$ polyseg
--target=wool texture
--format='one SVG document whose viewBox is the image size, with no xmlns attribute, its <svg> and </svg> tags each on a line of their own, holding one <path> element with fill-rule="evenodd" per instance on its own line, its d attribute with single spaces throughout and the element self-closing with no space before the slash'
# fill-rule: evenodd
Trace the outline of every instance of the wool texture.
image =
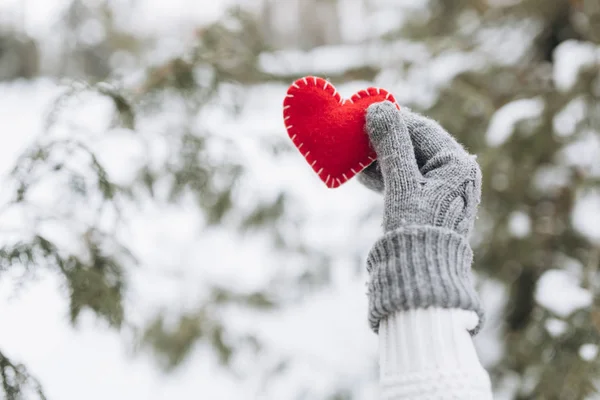
<svg viewBox="0 0 600 400">
<path fill-rule="evenodd" d="M 368 285 L 369 305 L 369 321 L 372 329 L 377 333 L 381 320 L 397 311 L 431 307 L 454 308 L 475 311 L 480 321 L 471 333 L 476 334 L 483 322 L 484 315 L 479 298 L 474 288 L 471 271 L 472 253 L 467 239 L 473 225 L 481 195 L 481 172 L 477 161 L 456 140 L 436 123 L 408 111 L 399 111 L 391 102 L 380 102 L 367 107 L 366 130 L 378 158 L 377 164 L 361 175 L 361 181 L 374 190 L 383 189 L 384 196 L 383 235 L 374 245 L 368 256 L 367 266 L 370 276 Z"/>
</svg>

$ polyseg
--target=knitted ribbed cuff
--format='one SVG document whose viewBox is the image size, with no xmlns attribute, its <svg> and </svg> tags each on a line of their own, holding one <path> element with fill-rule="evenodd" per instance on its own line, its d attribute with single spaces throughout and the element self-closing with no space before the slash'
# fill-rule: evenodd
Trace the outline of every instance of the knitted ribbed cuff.
<svg viewBox="0 0 600 400">
<path fill-rule="evenodd" d="M 477 334 L 483 322 L 483 312 L 478 295 L 475 290 L 471 274 L 472 252 L 467 240 L 453 231 L 447 229 L 427 226 L 408 226 L 389 232 L 376 242 L 368 256 L 367 267 L 370 277 L 368 285 L 369 307 L 369 322 L 373 330 L 377 333 L 381 319 L 396 311 L 430 307 L 455 308 L 475 311 L 479 317 L 479 324 L 470 334 Z"/>
</svg>

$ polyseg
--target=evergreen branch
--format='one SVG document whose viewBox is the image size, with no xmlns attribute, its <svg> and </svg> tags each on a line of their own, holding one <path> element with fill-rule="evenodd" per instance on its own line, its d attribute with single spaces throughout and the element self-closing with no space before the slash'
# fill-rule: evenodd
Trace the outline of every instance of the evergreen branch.
<svg viewBox="0 0 600 400">
<path fill-rule="evenodd" d="M 32 390 L 37 396 L 39 400 L 47 400 L 40 383 L 33 377 L 28 372 L 24 365 L 13 363 L 0 349 L 0 378 L 3 390 L 7 400 L 31 400 L 31 398 L 26 396 Z"/>
</svg>

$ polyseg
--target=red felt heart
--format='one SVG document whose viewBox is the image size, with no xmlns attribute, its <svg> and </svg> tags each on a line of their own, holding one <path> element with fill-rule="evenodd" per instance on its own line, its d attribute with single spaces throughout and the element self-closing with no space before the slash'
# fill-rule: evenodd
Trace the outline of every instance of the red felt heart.
<svg viewBox="0 0 600 400">
<path fill-rule="evenodd" d="M 376 152 L 371 148 L 368 136 L 364 130 L 366 109 L 370 104 L 387 100 L 396 103 L 393 95 L 385 90 L 372 87 L 358 92 L 349 99 L 343 99 L 332 84 L 321 78 L 315 77 L 304 77 L 294 82 L 288 90 L 284 103 L 284 122 L 291 140 L 327 187 L 335 189 L 360 172 L 376 159 Z"/>
</svg>

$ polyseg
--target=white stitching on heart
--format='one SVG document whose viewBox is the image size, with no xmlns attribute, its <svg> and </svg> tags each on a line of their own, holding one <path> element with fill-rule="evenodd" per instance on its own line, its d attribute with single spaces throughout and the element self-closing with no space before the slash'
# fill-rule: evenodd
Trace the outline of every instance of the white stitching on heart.
<svg viewBox="0 0 600 400">
<path fill-rule="evenodd" d="M 302 78 L 293 83 L 292 87 L 300 90 L 302 83 L 307 86 L 310 84 L 308 79 L 312 78 L 315 86 L 320 87 L 319 80 L 323 82 L 323 89 L 332 95 L 339 103 L 343 105 L 347 102 L 354 103 L 353 98 L 361 99 L 366 95 L 367 97 L 373 95 L 369 90 L 374 89 L 378 95 L 386 93 L 385 99 L 395 102 L 394 97 L 384 89 L 376 88 L 371 88 L 357 92 L 355 95 L 348 99 L 342 99 L 340 94 L 337 91 L 334 86 L 324 79 L 313 76 Z M 327 187 L 332 188 L 338 187 L 344 183 L 349 179 L 346 173 L 342 173 L 342 178 L 333 178 L 328 173 L 325 183 Z M 295 126 L 291 124 L 286 126 L 288 134 L 293 142 L 299 150 L 304 146 L 304 143 L 296 143 L 297 134 L 290 131 Z M 288 121 L 291 117 L 288 110 L 292 107 L 285 100 L 284 105 L 284 121 Z M 312 160 L 311 166 L 320 177 L 325 168 L 317 166 L 317 160 Z M 311 153 L 310 150 L 303 154 L 308 163 L 308 157 Z M 353 176 L 359 173 L 353 168 L 349 168 Z M 294 95 L 288 92 L 286 98 L 294 98 Z M 363 169 L 367 167 L 364 163 L 359 162 L 360 167 Z M 369 162 L 375 161 L 374 157 L 369 156 Z M 365 95 L 361 96 L 364 91 Z"/>
</svg>

